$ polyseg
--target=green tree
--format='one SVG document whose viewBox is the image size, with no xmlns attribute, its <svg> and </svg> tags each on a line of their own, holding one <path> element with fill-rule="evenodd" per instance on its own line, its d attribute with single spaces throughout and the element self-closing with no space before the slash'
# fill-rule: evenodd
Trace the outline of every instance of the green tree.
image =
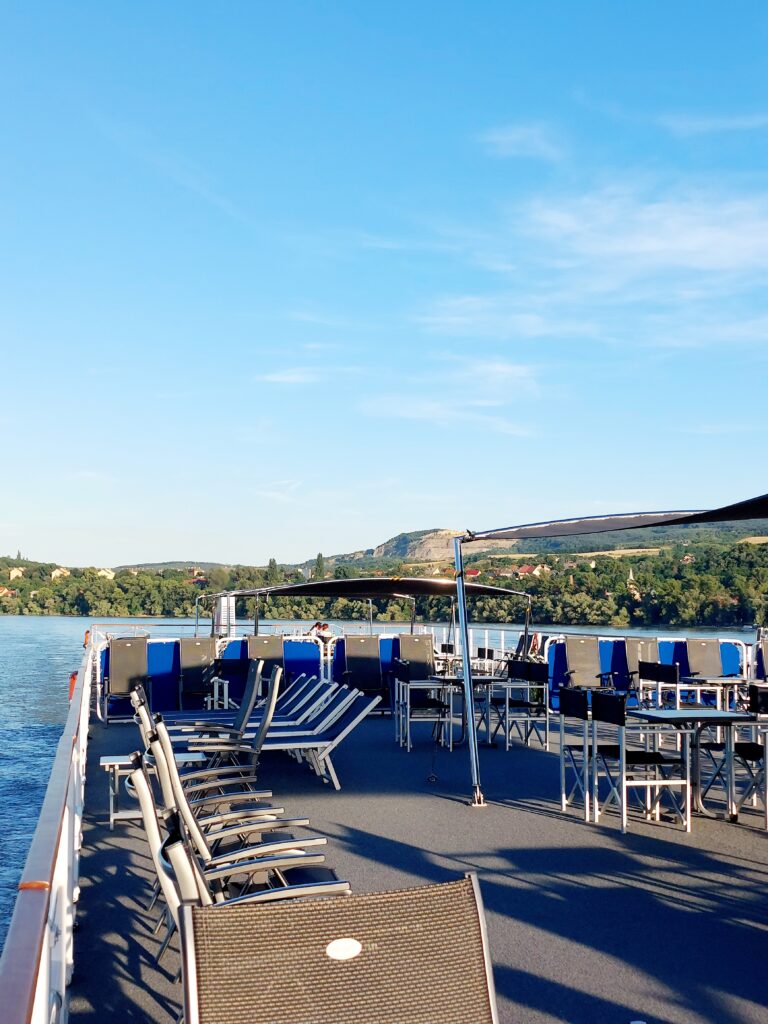
<svg viewBox="0 0 768 1024">
<path fill-rule="evenodd" d="M 313 578 L 316 580 L 323 580 L 325 575 L 325 565 L 323 556 L 320 551 L 317 555 L 313 572 Z"/>
<path fill-rule="evenodd" d="M 268 564 L 265 577 L 267 584 L 276 584 L 282 582 L 282 576 L 275 559 L 270 557 Z"/>
</svg>

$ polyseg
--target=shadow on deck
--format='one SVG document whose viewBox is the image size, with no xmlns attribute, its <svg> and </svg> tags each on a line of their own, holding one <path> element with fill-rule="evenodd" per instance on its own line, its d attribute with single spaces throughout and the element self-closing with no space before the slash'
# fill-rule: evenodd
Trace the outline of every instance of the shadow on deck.
<svg viewBox="0 0 768 1024">
<path fill-rule="evenodd" d="M 623 838 L 612 813 L 599 828 L 559 812 L 557 756 L 518 746 L 509 751 L 480 748 L 486 809 L 472 809 L 463 801 L 469 790 L 467 750 L 434 750 L 426 726 L 411 755 L 396 747 L 389 719 L 368 719 L 340 749 L 336 762 L 343 789 L 337 794 L 282 754 L 265 755 L 261 780 L 290 815 L 309 815 L 313 831 L 329 836 L 328 862 L 359 891 L 445 880 L 470 869 L 479 873 L 485 903 L 502 1022 L 587 1024 L 693 1024 L 755 1024 L 764 1020 L 765 985 L 758 957 L 768 929 L 768 868 L 765 864 L 766 838 L 747 814 L 740 825 L 696 818 L 690 836 L 674 826 L 633 821 Z M 104 753 L 127 753 L 137 745 L 138 733 L 133 725 L 94 726 L 91 747 L 71 1020 L 173 1021 L 178 1010 L 179 988 L 172 980 L 178 966 L 177 946 L 158 970 L 152 957 L 158 945 L 145 914 L 152 868 L 139 828 L 118 823 L 114 832 L 107 831 L 107 778 L 98 770 L 98 758 Z M 434 766 L 437 782 L 426 781 Z"/>
</svg>

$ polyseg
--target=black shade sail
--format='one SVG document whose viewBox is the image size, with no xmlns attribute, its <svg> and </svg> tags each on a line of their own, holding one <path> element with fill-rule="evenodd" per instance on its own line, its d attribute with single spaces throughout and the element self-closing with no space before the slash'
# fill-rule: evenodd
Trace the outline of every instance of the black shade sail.
<svg viewBox="0 0 768 1024">
<path fill-rule="evenodd" d="M 456 597 L 456 579 L 390 577 L 370 577 L 366 578 L 336 579 L 269 586 L 252 589 L 226 592 L 241 597 L 253 596 L 266 597 L 271 596 L 363 599 L 411 597 Z M 483 596 L 505 598 L 512 596 L 528 596 L 522 592 L 481 584 L 466 583 L 465 588 L 469 597 L 479 597 Z M 208 594 L 206 598 L 214 598 L 222 595 Z"/>
<path fill-rule="evenodd" d="M 482 540 L 506 540 L 532 538 L 554 538 L 671 525 L 691 525 L 768 518 L 768 494 L 756 497 L 711 510 L 631 513 L 574 518 L 514 526 L 467 534 L 464 543 Z"/>
</svg>

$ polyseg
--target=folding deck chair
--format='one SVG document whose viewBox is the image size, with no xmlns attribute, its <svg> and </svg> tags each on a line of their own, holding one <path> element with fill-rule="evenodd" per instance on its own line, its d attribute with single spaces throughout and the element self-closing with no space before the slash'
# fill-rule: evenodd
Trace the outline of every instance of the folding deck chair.
<svg viewBox="0 0 768 1024">
<path fill-rule="evenodd" d="M 581 636 L 567 635 L 565 639 L 565 647 L 567 667 L 565 672 L 566 678 L 566 685 L 570 687 L 589 689 L 610 686 L 612 678 L 612 672 L 601 670 L 599 646 L 599 639 L 594 636 Z"/>
<path fill-rule="evenodd" d="M 641 701 L 643 696 L 639 671 L 640 662 L 651 663 L 659 663 L 658 641 L 654 638 L 627 636 L 624 641 L 625 645 L 625 656 L 627 665 L 628 687 L 630 692 L 636 692 Z"/>
<path fill-rule="evenodd" d="M 263 745 L 263 751 L 285 751 L 294 755 L 300 760 L 306 759 L 310 766 L 324 782 L 330 782 L 337 791 L 341 788 L 331 757 L 332 753 L 342 741 L 380 702 L 380 697 L 371 698 L 359 693 L 350 702 L 341 716 L 322 732 L 311 735 L 268 733 Z"/>
<path fill-rule="evenodd" d="M 390 892 L 355 894 L 343 898 L 293 901 L 283 904 L 199 908 L 182 904 L 180 919 L 185 1024 L 295 1024 L 299 1020 L 320 1024 L 469 1024 L 497 1024 L 498 1017 L 482 902 L 476 877 L 470 874 L 462 880 Z"/>
</svg>

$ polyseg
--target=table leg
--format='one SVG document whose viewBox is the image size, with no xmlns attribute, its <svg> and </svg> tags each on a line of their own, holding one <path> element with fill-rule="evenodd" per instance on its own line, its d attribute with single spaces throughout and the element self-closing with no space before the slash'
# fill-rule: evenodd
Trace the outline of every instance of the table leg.
<svg viewBox="0 0 768 1024">
<path fill-rule="evenodd" d="M 725 731 L 725 768 L 727 800 L 727 814 L 730 821 L 738 821 L 738 813 L 736 808 L 735 789 L 734 766 L 734 726 L 726 726 Z"/>
</svg>

